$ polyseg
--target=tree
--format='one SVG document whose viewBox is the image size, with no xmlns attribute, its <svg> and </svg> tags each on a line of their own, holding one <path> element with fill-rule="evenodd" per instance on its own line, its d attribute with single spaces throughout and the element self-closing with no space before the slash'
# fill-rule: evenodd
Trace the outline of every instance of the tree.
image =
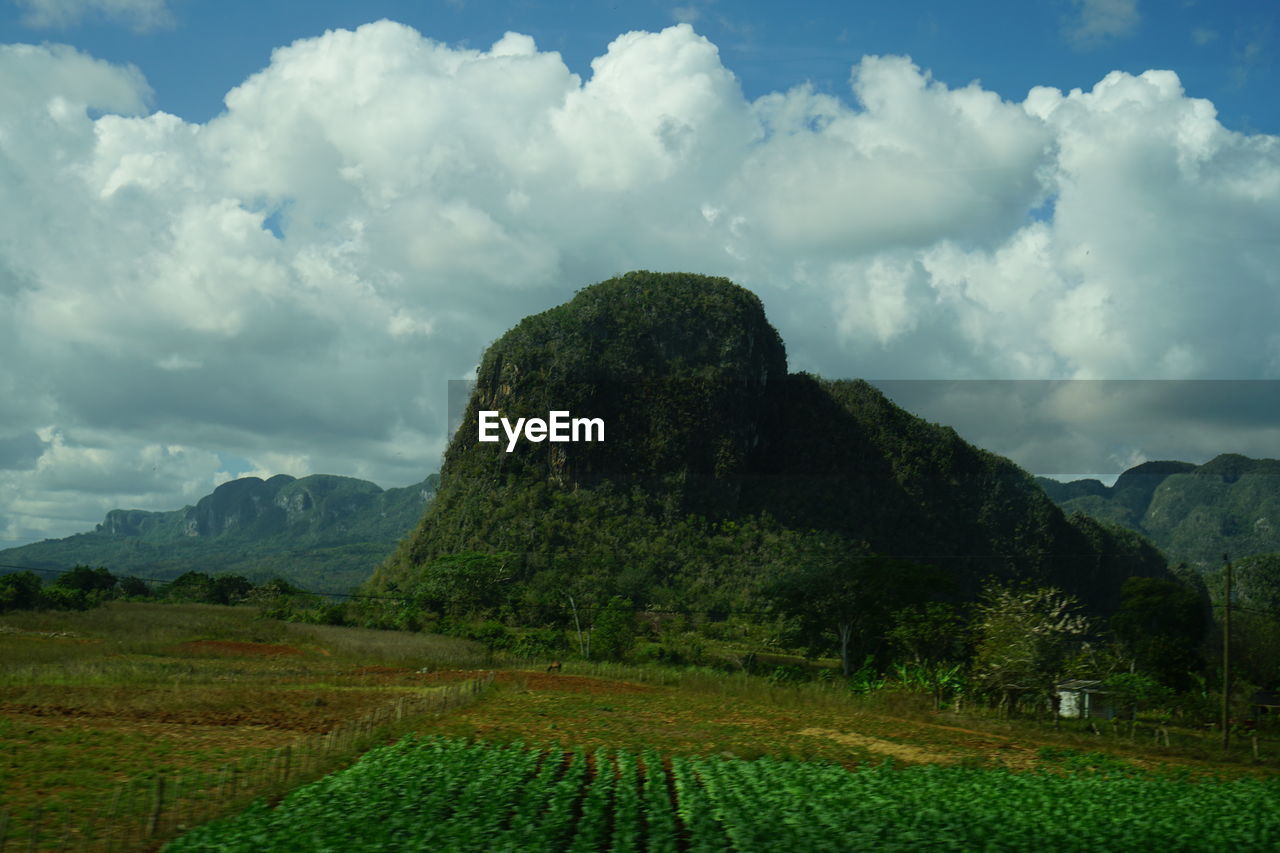
<svg viewBox="0 0 1280 853">
<path fill-rule="evenodd" d="M 613 596 L 596 618 L 594 622 L 592 644 L 592 656 L 604 660 L 622 661 L 634 646 L 636 635 L 636 621 L 631 602 L 618 596 Z"/>
<path fill-rule="evenodd" d="M 968 631 L 963 619 L 955 607 L 949 603 L 935 601 L 899 610 L 893 614 L 893 627 L 887 635 L 895 647 L 906 655 L 933 694 L 935 711 L 940 708 L 944 686 L 958 675 L 968 642 Z"/>
<path fill-rule="evenodd" d="M 475 552 L 463 552 L 438 559 L 428 567 L 422 580 L 414 590 L 414 602 L 420 608 L 451 616 L 489 616 L 499 609 L 508 596 L 515 556 L 508 553 L 491 554 Z"/>
<path fill-rule="evenodd" d="M 166 591 L 166 597 L 174 600 L 204 603 L 212 603 L 215 597 L 213 580 L 206 573 L 194 571 L 188 571 L 170 582 Z"/>
<path fill-rule="evenodd" d="M 1280 554 L 1263 554 L 1247 557 L 1233 563 L 1231 655 L 1232 668 L 1236 676 L 1244 681 L 1270 689 L 1280 687 Z M 1223 583 L 1222 569 L 1206 573 L 1205 582 L 1217 608 L 1216 615 L 1221 618 Z M 1214 660 L 1221 641 L 1219 632 L 1214 651 Z"/>
<path fill-rule="evenodd" d="M 127 576 L 119 579 L 119 587 L 121 595 L 129 598 L 140 597 L 149 597 L 151 593 L 150 589 L 144 580 L 133 576 Z"/>
<path fill-rule="evenodd" d="M 249 594 L 253 587 L 246 577 L 235 575 L 224 575 L 215 576 L 212 580 L 211 596 L 214 603 L 226 605 L 236 604 Z"/>
<path fill-rule="evenodd" d="M 854 543 L 833 534 L 812 533 L 792 539 L 784 545 L 782 559 L 788 566 L 776 581 L 767 587 L 766 596 L 776 610 L 793 620 L 800 637 L 814 653 L 834 646 L 839 651 L 843 676 L 852 675 L 855 645 L 869 646 L 872 639 L 880 637 L 888 626 L 888 616 L 893 610 L 920 598 L 928 587 L 920 581 L 932 574 L 932 570 L 914 563 L 871 554 L 865 543 Z"/>
<path fill-rule="evenodd" d="M 1154 678 L 1142 673 L 1133 673 L 1121 672 L 1112 675 L 1103 681 L 1103 686 L 1110 694 L 1115 707 L 1128 712 L 1131 718 L 1135 718 L 1139 710 L 1160 705 L 1173 697 L 1173 691 L 1157 682 Z"/>
<path fill-rule="evenodd" d="M 42 583 L 39 577 L 30 571 L 0 575 L 0 611 L 35 609 L 40 606 L 42 595 Z"/>
<path fill-rule="evenodd" d="M 1190 672 L 1198 668 L 1201 662 L 1197 651 L 1206 629 L 1203 603 L 1196 591 L 1176 581 L 1158 578 L 1130 577 L 1123 583 L 1119 607 L 1108 623 L 1125 652 L 1135 661 L 1137 668 L 1152 675 L 1161 683 L 1179 690 L 1190 688 Z"/>
<path fill-rule="evenodd" d="M 1080 644 L 1089 631 L 1089 621 L 1078 612 L 1079 601 L 1057 589 L 989 583 L 980 601 L 974 625 L 977 642 L 973 670 L 976 682 L 999 696 L 999 706 L 1007 715 L 1022 695 L 1050 697 L 1069 656 Z"/>
<path fill-rule="evenodd" d="M 87 594 L 97 593 L 104 594 L 108 593 L 116 586 L 117 580 L 113 574 L 104 567 L 93 569 L 88 566 L 79 564 L 74 566 L 72 570 L 61 575 L 53 582 L 52 586 L 78 591 Z"/>
</svg>

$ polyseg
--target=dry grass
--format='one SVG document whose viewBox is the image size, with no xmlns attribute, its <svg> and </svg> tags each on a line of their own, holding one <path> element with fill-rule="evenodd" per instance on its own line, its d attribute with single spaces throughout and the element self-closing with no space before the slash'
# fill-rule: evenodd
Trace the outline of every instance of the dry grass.
<svg viewBox="0 0 1280 853">
<path fill-rule="evenodd" d="M 189 774 L 260 755 L 310 734 L 325 732 L 393 703 L 408 690 L 419 695 L 428 685 L 418 670 L 477 666 L 485 657 L 481 646 L 452 638 L 326 626 L 297 625 L 262 619 L 253 608 L 118 602 L 83 612 L 19 612 L 0 615 L 0 764 L 4 777 L 0 800 L 13 807 L 11 833 L 40 814 L 82 815 L 123 780 L 157 772 Z M 396 684 L 370 675 L 388 670 L 406 674 Z"/>
<path fill-rule="evenodd" d="M 124 684 L 134 686 L 185 685 L 215 681 L 293 678 L 310 675 L 333 675 L 357 665 L 398 665 L 416 668 L 477 667 L 485 660 L 483 651 L 477 644 L 453 638 L 366 629 L 295 624 L 259 618 L 254 608 L 207 605 L 163 605 L 148 603 L 114 602 L 106 606 L 86 611 L 14 612 L 0 617 L 0 688 L 32 685 L 101 686 Z M 302 654 L 295 660 L 270 663 L 218 658 L 186 645 L 197 641 L 222 641 L 296 647 Z"/>
</svg>

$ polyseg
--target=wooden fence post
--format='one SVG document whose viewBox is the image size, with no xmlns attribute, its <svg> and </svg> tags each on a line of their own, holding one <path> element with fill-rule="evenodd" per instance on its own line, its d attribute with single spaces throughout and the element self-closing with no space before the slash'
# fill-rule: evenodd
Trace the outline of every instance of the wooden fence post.
<svg viewBox="0 0 1280 853">
<path fill-rule="evenodd" d="M 69 811 L 64 811 L 62 831 L 59 838 L 57 851 L 65 851 L 70 838 L 71 826 L 71 816 Z"/>
<path fill-rule="evenodd" d="M 31 831 L 28 847 L 29 853 L 37 853 L 43 822 L 43 809 L 42 805 L 37 805 L 35 813 L 35 817 L 32 822 Z"/>
<path fill-rule="evenodd" d="M 164 791 L 164 774 L 158 774 L 156 778 L 156 782 L 153 805 L 148 826 L 147 837 L 154 837 L 158 829 L 161 814 L 163 809 Z"/>
<path fill-rule="evenodd" d="M 122 782 L 116 789 L 111 801 L 107 814 L 105 825 L 108 836 L 107 848 L 109 852 L 114 846 L 115 835 L 114 828 L 114 823 L 118 810 L 120 801 L 123 794 L 124 786 Z"/>
</svg>

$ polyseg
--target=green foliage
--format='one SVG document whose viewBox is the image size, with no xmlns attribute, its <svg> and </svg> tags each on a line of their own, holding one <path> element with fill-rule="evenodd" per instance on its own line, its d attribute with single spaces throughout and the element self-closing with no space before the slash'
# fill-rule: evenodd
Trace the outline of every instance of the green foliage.
<svg viewBox="0 0 1280 853">
<path fill-rule="evenodd" d="M 873 649 L 876 641 L 889 629 L 891 611 L 924 596 L 930 587 L 926 581 L 937 578 L 936 570 L 911 562 L 870 554 L 865 543 L 851 543 L 831 534 L 814 534 L 789 538 L 781 559 L 790 567 L 781 571 L 764 595 L 781 614 L 791 620 L 797 637 L 816 655 L 835 648 L 841 658 L 843 675 L 850 676 L 852 655 Z"/>
<path fill-rule="evenodd" d="M 82 592 L 86 594 L 97 593 L 108 593 L 116 586 L 117 580 L 114 575 L 105 568 L 93 569 L 84 565 L 75 565 L 71 571 L 60 575 L 53 581 L 53 586 Z"/>
<path fill-rule="evenodd" d="M 121 596 L 129 598 L 145 598 L 151 596 L 151 590 L 147 583 L 139 578 L 132 576 L 127 576 L 119 579 L 119 590 Z"/>
<path fill-rule="evenodd" d="M 222 575 L 212 577 L 202 572 L 191 571 L 183 574 L 165 587 L 164 594 L 168 600 L 227 605 L 237 603 L 249 596 L 254 587 L 244 576 Z M 269 594 L 280 594 L 268 584 L 258 589 Z"/>
<path fill-rule="evenodd" d="M 500 622 L 489 620 L 474 626 L 467 630 L 459 633 L 460 636 L 480 642 L 490 653 L 497 650 L 511 648 L 515 639 L 510 630 Z"/>
<path fill-rule="evenodd" d="M 492 554 L 473 552 L 464 552 L 440 558 L 426 567 L 412 594 L 413 605 L 421 609 L 453 617 L 475 617 L 493 614 L 504 604 L 513 572 L 514 555 L 507 553 Z"/>
<path fill-rule="evenodd" d="M 1162 707 L 1171 701 L 1175 692 L 1144 673 L 1121 673 L 1112 675 L 1103 682 L 1103 688 L 1111 694 L 1111 699 L 1118 710 L 1133 715 L 1145 710 Z"/>
<path fill-rule="evenodd" d="M 636 621 L 631 602 L 618 596 L 613 596 L 595 619 L 592 632 L 591 647 L 592 658 L 601 660 L 620 661 L 626 658 L 634 646 L 636 638 Z"/>
<path fill-rule="evenodd" d="M 978 607 L 974 627 L 977 644 L 972 668 L 977 686 L 998 697 L 1005 711 L 1012 710 L 1021 696 L 1028 696 L 1035 700 L 1050 695 L 1054 684 L 1064 672 L 1069 657 L 1079 646 L 1089 631 L 1088 620 L 1078 612 L 1078 601 L 1056 589 L 1033 587 L 1029 585 L 1011 586 L 994 583 L 989 585 Z"/>
<path fill-rule="evenodd" d="M 748 761 L 706 757 L 673 757 L 669 771 L 658 754 L 600 750 L 591 757 L 594 775 L 588 775 L 586 754 L 433 738 L 408 739 L 371 751 L 352 767 L 294 791 L 272 808 L 261 802 L 237 816 L 202 826 L 169 844 L 170 853 L 345 850 L 566 851 L 785 850 L 794 853 L 835 850 L 1268 850 L 1280 846 L 1280 811 L 1268 807 L 1280 794 L 1280 780 L 1189 781 L 1145 774 L 1107 755 L 1048 748 L 1039 754 L 1056 772 L 1025 773 L 957 767 L 865 765 L 853 773 L 838 765 L 764 758 Z"/>
<path fill-rule="evenodd" d="M 969 641 L 968 630 L 964 617 L 956 606 L 947 602 L 931 601 L 924 604 L 901 609 L 894 613 L 892 620 L 893 626 L 888 633 L 888 638 L 900 652 L 919 665 L 963 660 L 967 655 Z"/>
<path fill-rule="evenodd" d="M 1038 749 L 1038 758 L 1042 761 L 1052 763 L 1068 771 L 1079 773 L 1102 773 L 1136 775 L 1136 768 L 1132 764 L 1107 753 L 1084 751 L 1068 748 L 1045 746 Z"/>
<path fill-rule="evenodd" d="M 1280 526 L 1273 521 L 1280 517 L 1280 460 L 1252 459 L 1235 454 L 1224 454 L 1200 466 L 1179 462 L 1149 462 L 1123 473 L 1112 488 L 1089 485 L 1090 481 L 1047 486 L 1053 496 L 1067 512 L 1078 511 L 1097 519 L 1112 522 L 1151 538 L 1174 562 L 1186 562 L 1202 571 L 1217 568 L 1224 552 L 1238 558 L 1280 551 Z"/>
<path fill-rule="evenodd" d="M 1237 676 L 1268 689 L 1280 688 L 1280 554 L 1268 553 L 1232 561 L 1232 657 Z M 1205 573 L 1204 580 L 1209 597 L 1213 603 L 1215 616 L 1221 619 L 1224 588 L 1223 568 L 1220 564 L 1215 570 Z M 1215 646 L 1221 643 L 1219 631 Z"/>
<path fill-rule="evenodd" d="M 1151 674 L 1161 683 L 1178 690 L 1186 690 L 1189 685 L 1189 673 L 1200 665 L 1198 650 L 1206 631 L 1205 602 L 1196 591 L 1177 581 L 1157 578 L 1128 578 L 1122 587 L 1120 607 L 1111 617 L 1110 626 L 1120 643 L 1143 671 Z"/>
<path fill-rule="evenodd" d="M 42 583 L 39 577 L 30 571 L 0 575 L 0 611 L 36 609 L 40 604 Z"/>
<path fill-rule="evenodd" d="M 85 610 L 97 603 L 92 596 L 79 589 L 50 585 L 43 590 L 37 607 L 57 610 Z"/>
<path fill-rule="evenodd" d="M 808 618 L 817 605 L 788 610 L 812 647 L 847 646 L 855 658 L 871 650 L 882 655 L 889 610 L 915 603 L 899 596 L 911 583 L 886 584 L 889 599 L 880 602 L 870 568 L 835 565 L 826 583 L 812 584 L 800 552 L 939 555 L 947 560 L 928 587 L 936 599 L 973 600 L 987 575 L 1068 589 L 1094 608 L 1114 608 L 1124 576 L 1167 576 L 1162 556 L 1137 536 L 1089 520 L 1067 520 L 1029 476 L 1007 460 L 967 444 L 952 429 L 915 418 L 864 381 L 829 382 L 804 374 L 787 375 L 784 347 L 753 294 L 721 278 L 638 272 L 587 287 L 568 303 L 522 321 L 483 353 L 474 392 L 444 459 L 440 490 L 418 526 L 365 587 L 370 593 L 422 592 L 422 607 L 456 608 L 457 597 L 435 587 L 440 562 L 460 554 L 504 552 L 515 555 L 499 608 L 490 601 L 479 609 L 527 625 L 573 628 L 573 612 L 600 609 L 613 595 L 632 600 L 637 607 L 710 612 L 753 611 L 792 595 L 786 587 L 825 588 L 838 597 L 846 568 L 863 586 L 855 625 L 837 617 Z M 542 416 L 554 409 L 606 421 L 606 442 L 563 444 L 521 442 L 514 447 L 477 441 L 478 411 L 498 409 L 507 418 Z M 917 579 L 921 571 L 902 561 L 888 566 Z"/>
<path fill-rule="evenodd" d="M 568 649 L 563 632 L 555 629 L 524 629 L 517 634 L 510 646 L 511 653 L 518 658 L 529 660 L 543 660 L 555 658 L 561 655 Z"/>
</svg>

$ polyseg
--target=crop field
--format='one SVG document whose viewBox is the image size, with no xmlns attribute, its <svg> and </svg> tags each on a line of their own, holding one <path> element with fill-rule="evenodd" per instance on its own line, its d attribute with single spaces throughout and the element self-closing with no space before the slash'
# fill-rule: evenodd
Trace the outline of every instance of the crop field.
<svg viewBox="0 0 1280 853">
<path fill-rule="evenodd" d="M 837 765 L 766 758 L 750 761 L 712 757 L 661 758 L 655 751 L 539 749 L 516 743 L 501 746 L 442 737 L 410 737 L 370 752 L 354 766 L 294 791 L 273 808 L 260 801 L 239 815 L 200 827 L 167 846 L 171 852 L 292 850 L 613 851 L 851 851 L 1091 849 L 1122 850 L 1273 850 L 1280 844 L 1280 809 L 1259 807 L 1280 804 L 1280 780 L 1191 781 L 1142 773 L 1023 773 L 962 767 L 865 765 L 852 771 Z"/>
</svg>

